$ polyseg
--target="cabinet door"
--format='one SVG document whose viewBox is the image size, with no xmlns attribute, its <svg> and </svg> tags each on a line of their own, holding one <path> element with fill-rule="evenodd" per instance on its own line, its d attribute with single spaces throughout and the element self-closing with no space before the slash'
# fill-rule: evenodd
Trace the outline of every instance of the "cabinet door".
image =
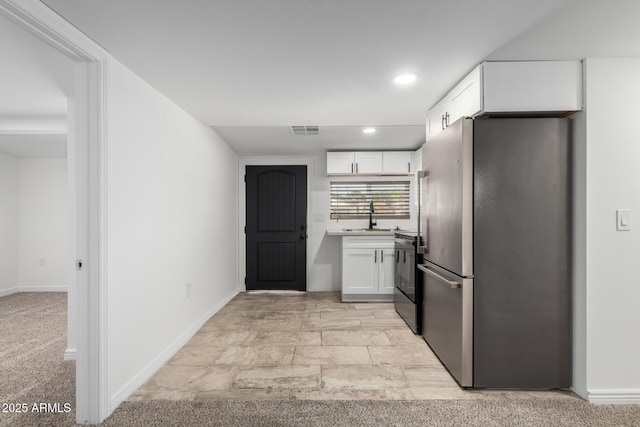
<svg viewBox="0 0 640 427">
<path fill-rule="evenodd" d="M 343 249 L 343 272 L 342 283 L 343 293 L 352 294 L 362 293 L 369 294 L 378 294 L 378 280 L 379 250 L 375 249 Z M 393 282 L 393 275 L 390 280 Z M 393 263 L 390 263 L 393 268 Z"/>
<path fill-rule="evenodd" d="M 393 294 L 395 286 L 394 281 L 395 255 L 394 249 L 390 248 L 386 249 L 378 249 L 378 294 Z"/>
<path fill-rule="evenodd" d="M 428 112 L 426 124 L 426 140 L 428 140 L 436 135 L 444 129 L 444 122 L 443 118 L 449 105 L 449 98 L 445 98 L 437 104 Z"/>
<path fill-rule="evenodd" d="M 482 67 L 478 66 L 455 87 L 451 93 L 451 103 L 448 110 L 449 116 L 448 125 L 452 124 L 453 122 L 462 117 L 471 117 L 482 111 Z"/>
<path fill-rule="evenodd" d="M 336 174 L 350 174 L 355 172 L 354 152 L 327 152 L 327 175 Z"/>
<path fill-rule="evenodd" d="M 399 151 L 397 152 L 383 152 L 382 162 L 382 170 L 383 174 L 396 175 L 403 175 L 413 173 L 412 160 L 412 152 L 408 151 Z"/>
<path fill-rule="evenodd" d="M 382 173 L 382 152 L 355 152 L 354 159 L 355 157 L 355 172 L 359 174 L 378 174 Z"/>
<path fill-rule="evenodd" d="M 517 61 L 513 62 L 483 62 L 484 102 L 484 111 L 489 112 L 512 111 L 576 111 L 582 109 L 582 65 L 580 61 Z"/>
</svg>

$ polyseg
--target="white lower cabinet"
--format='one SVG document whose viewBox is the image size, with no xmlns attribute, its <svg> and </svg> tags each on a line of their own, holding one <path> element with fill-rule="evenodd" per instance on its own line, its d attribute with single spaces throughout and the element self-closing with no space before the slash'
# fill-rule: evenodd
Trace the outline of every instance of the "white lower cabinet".
<svg viewBox="0 0 640 427">
<path fill-rule="evenodd" d="M 395 264 L 395 252 L 392 246 L 392 248 L 380 249 L 380 254 L 383 261 L 380 265 L 379 272 L 378 290 L 379 294 L 390 295 L 390 299 L 393 300 L 394 289 L 395 287 L 394 279 L 395 271 L 394 272 Z"/>
<path fill-rule="evenodd" d="M 395 255 L 393 247 L 393 237 L 345 236 L 343 240 L 342 251 L 342 301 L 392 301 L 394 290 L 394 277 Z"/>
</svg>

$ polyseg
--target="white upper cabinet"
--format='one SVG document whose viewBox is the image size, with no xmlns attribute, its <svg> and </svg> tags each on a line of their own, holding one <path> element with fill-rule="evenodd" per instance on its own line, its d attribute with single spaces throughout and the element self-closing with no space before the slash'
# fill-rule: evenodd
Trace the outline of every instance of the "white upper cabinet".
<svg viewBox="0 0 640 427">
<path fill-rule="evenodd" d="M 580 61 L 529 61 L 525 62 L 487 62 L 483 63 L 484 104 L 482 109 L 485 113 L 509 111 L 536 112 L 544 111 L 555 112 L 577 111 L 582 109 L 582 65 Z"/>
<path fill-rule="evenodd" d="M 427 140 L 461 117 L 469 117 L 499 115 L 530 116 L 556 116 L 563 113 L 582 110 L 582 65 L 580 61 L 516 61 L 512 62 L 484 62 L 477 67 L 459 83 L 426 114 L 426 136 Z"/>
<path fill-rule="evenodd" d="M 447 126 L 445 124 L 447 109 L 450 103 L 450 97 L 445 97 L 439 102 L 427 113 L 426 124 L 426 140 L 428 140 Z"/>
<path fill-rule="evenodd" d="M 412 165 L 413 161 L 413 152 L 409 151 L 397 151 L 395 152 L 383 152 L 382 155 L 382 174 L 387 175 L 406 175 L 414 172 Z"/>
<path fill-rule="evenodd" d="M 348 174 L 355 173 L 355 160 L 353 152 L 327 152 L 327 175 L 336 174 Z"/>
<path fill-rule="evenodd" d="M 450 116 L 445 117 L 446 126 L 450 125 L 454 121 L 461 117 L 470 116 L 474 116 L 482 110 L 483 94 L 482 82 L 483 66 L 478 66 L 457 85 L 453 89 L 450 94 L 450 103 L 448 108 Z"/>
<path fill-rule="evenodd" d="M 477 67 L 459 83 L 440 101 L 428 112 L 426 124 L 426 138 L 427 140 L 448 126 L 460 117 L 473 116 L 482 110 L 482 64 Z"/>
<path fill-rule="evenodd" d="M 406 152 L 402 151 L 394 152 L 364 151 L 362 152 L 327 152 L 327 175 L 349 175 L 353 174 L 364 175 L 407 175 L 413 173 L 413 168 L 412 163 L 413 153 L 409 151 Z"/>
<path fill-rule="evenodd" d="M 354 152 L 355 166 L 355 174 L 380 174 L 382 170 L 382 152 Z"/>
</svg>

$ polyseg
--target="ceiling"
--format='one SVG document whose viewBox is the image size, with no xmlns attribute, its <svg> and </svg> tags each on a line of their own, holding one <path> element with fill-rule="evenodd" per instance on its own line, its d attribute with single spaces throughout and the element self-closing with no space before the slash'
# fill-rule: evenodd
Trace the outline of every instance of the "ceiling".
<svg viewBox="0 0 640 427">
<path fill-rule="evenodd" d="M 0 53 L 2 60 L 0 71 L 0 152 L 16 157 L 66 157 L 66 134 L 67 98 L 73 96 L 74 76 L 74 62 L 34 36 L 0 15 Z"/>
<path fill-rule="evenodd" d="M 242 155 L 263 156 L 273 156 L 319 154 L 323 153 L 327 150 L 343 150 L 347 149 L 370 150 L 415 150 L 425 138 L 425 132 L 424 125 L 412 126 L 377 126 L 374 134 L 363 134 L 361 126 L 334 126 L 320 127 L 318 135 L 297 136 L 292 134 L 289 127 L 281 126 L 217 126 L 216 130 L 225 141 L 233 141 L 234 150 Z"/>
<path fill-rule="evenodd" d="M 483 60 L 546 59 L 579 59 L 591 56 L 640 56 L 640 3 L 636 0 L 465 0 L 270 0 L 190 0 L 186 2 L 164 0 L 41 0 L 114 55 L 113 56 L 199 120 L 215 128 L 239 155 L 303 154 L 331 149 L 413 149 L 422 144 L 425 112 L 463 76 Z M 410 87 L 395 87 L 390 79 L 404 70 L 418 73 L 418 81 Z M 292 136 L 288 130 L 290 125 L 319 125 L 320 136 Z M 51 87 L 64 93 L 64 72 L 49 72 Z M 48 69 L 54 59 L 37 55 L 28 60 Z M 358 131 L 364 126 L 377 126 L 377 134 L 365 135 Z M 6 50 L 5 38 L 0 32 L 0 46 Z"/>
<path fill-rule="evenodd" d="M 314 150 L 330 148 L 375 148 L 380 144 L 352 130 L 359 126 L 387 126 L 388 147 L 415 148 L 425 139 L 417 128 L 423 126 L 426 111 L 459 79 L 492 52 L 570 0 L 491 0 L 477 1 L 395 0 L 283 0 L 269 1 L 247 0 L 192 0 L 185 2 L 162 0 L 42 0 L 48 5 L 111 53 L 121 62 L 202 122 L 215 128 L 240 155 L 248 155 L 300 151 L 301 144 L 309 144 Z M 320 125 L 320 137 L 289 138 L 287 127 L 293 125 Z M 410 87 L 395 87 L 390 81 L 396 74 L 407 71 L 418 72 L 419 80 Z"/>
</svg>

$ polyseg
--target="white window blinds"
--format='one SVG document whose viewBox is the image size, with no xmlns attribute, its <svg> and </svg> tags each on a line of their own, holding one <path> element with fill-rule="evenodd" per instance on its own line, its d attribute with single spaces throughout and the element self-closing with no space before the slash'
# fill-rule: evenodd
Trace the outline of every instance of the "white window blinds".
<svg viewBox="0 0 640 427">
<path fill-rule="evenodd" d="M 392 219 L 409 219 L 410 213 L 410 181 L 379 181 L 357 182 L 334 181 L 330 182 L 330 219 L 345 219 L 368 218 L 370 210 L 370 202 L 373 202 L 373 218 Z"/>
</svg>

